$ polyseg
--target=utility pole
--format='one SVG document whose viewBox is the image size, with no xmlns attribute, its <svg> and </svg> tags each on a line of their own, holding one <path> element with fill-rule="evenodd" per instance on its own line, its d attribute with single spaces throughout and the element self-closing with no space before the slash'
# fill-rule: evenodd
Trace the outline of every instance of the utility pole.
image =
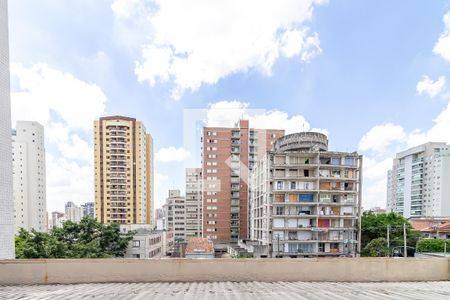
<svg viewBox="0 0 450 300">
<path fill-rule="evenodd" d="M 387 228 L 387 243 L 388 253 L 388 257 L 390 257 L 390 235 L 389 237 L 390 230 L 390 226 L 388 223 Z"/>
<path fill-rule="evenodd" d="M 406 234 L 406 223 L 403 224 L 403 228 L 404 244 L 404 256 L 406 259 L 407 255 L 407 249 Z"/>
</svg>

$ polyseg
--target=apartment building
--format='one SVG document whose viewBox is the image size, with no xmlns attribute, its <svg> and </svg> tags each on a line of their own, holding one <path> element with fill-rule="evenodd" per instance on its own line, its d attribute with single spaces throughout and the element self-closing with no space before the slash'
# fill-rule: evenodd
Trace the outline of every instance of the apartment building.
<svg viewBox="0 0 450 300">
<path fill-rule="evenodd" d="M 159 258 L 171 255 L 174 244 L 173 232 L 152 230 L 152 226 L 145 224 L 125 224 L 120 226 L 120 230 L 122 233 L 126 233 L 130 231 L 135 231 L 133 238 L 129 243 L 124 258 L 135 258 L 142 259 Z"/>
<path fill-rule="evenodd" d="M 185 173 L 186 187 L 185 215 L 186 217 L 186 239 L 188 240 L 193 237 L 202 237 L 202 172 L 201 168 L 187 168 Z"/>
<path fill-rule="evenodd" d="M 267 245 L 268 256 L 288 256 L 292 257 L 307 256 L 326 256 L 355 255 L 357 248 L 357 223 L 361 209 L 361 179 L 362 157 L 355 152 L 349 153 L 328 151 L 328 141 L 326 136 L 320 133 L 302 132 L 284 136 L 275 142 L 271 151 L 266 154 L 264 158 L 257 162 L 251 174 L 250 222 L 251 226 L 251 241 L 257 241 L 259 245 Z"/>
<path fill-rule="evenodd" d="M 387 210 L 402 214 L 405 218 L 416 217 L 437 217 L 450 216 L 450 145 L 443 143 L 430 142 L 398 153 L 393 161 L 393 168 L 387 172 Z"/>
<path fill-rule="evenodd" d="M 271 148 L 272 142 L 284 135 L 284 130 L 269 129 L 267 130 L 250 128 L 248 120 L 240 120 L 234 128 L 214 127 L 204 127 L 202 138 L 202 156 L 203 198 L 203 236 L 212 240 L 217 244 L 235 243 L 240 239 L 245 239 L 249 236 L 248 227 L 248 221 L 249 173 L 258 159 L 264 156 L 267 150 Z"/>
<path fill-rule="evenodd" d="M 156 229 L 159 230 L 167 230 L 166 226 L 165 228 L 166 222 L 165 211 L 167 211 L 168 210 L 164 207 L 166 206 L 165 203 L 162 207 L 155 210 Z"/>
<path fill-rule="evenodd" d="M 66 202 L 65 207 L 65 220 L 71 221 L 76 223 L 80 222 L 82 217 L 83 217 L 83 211 L 81 207 L 77 205 L 73 202 L 69 201 L 70 202 Z"/>
<path fill-rule="evenodd" d="M 186 226 L 185 203 L 185 197 L 181 196 L 180 190 L 169 190 L 168 197 L 164 206 L 164 213 L 166 217 L 165 222 L 166 222 L 165 227 L 169 232 L 173 232 L 174 236 L 175 242 L 181 242 L 186 241 Z"/>
<path fill-rule="evenodd" d="M 95 209 L 95 214 L 98 221 L 102 223 L 141 224 L 151 224 L 153 220 L 152 214 L 154 201 L 153 192 L 153 143 L 151 135 L 147 133 L 143 123 L 133 118 L 118 116 L 109 116 L 96 120 L 94 126 L 95 140 L 94 144 L 95 150 Z"/>
<path fill-rule="evenodd" d="M 82 217 L 88 217 L 95 218 L 95 203 L 93 202 L 86 202 L 85 204 L 81 205 L 82 213 Z"/>
<path fill-rule="evenodd" d="M 0 192 L 0 259 L 11 259 L 15 258 L 14 237 L 14 211 L 13 188 L 12 165 L 11 136 L 11 117 L 9 60 L 8 22 L 8 0 L 0 0 Z"/>
<path fill-rule="evenodd" d="M 56 211 L 53 211 L 51 214 L 51 221 L 49 227 L 50 229 L 57 228 L 62 228 L 64 223 L 65 219 L 64 213 Z"/>
<path fill-rule="evenodd" d="M 15 230 L 17 234 L 21 227 L 28 231 L 32 229 L 43 232 L 47 231 L 46 216 L 46 169 L 45 158 L 44 135 L 44 129 L 42 125 L 36 122 L 26 121 L 16 121 L 16 127 L 12 132 L 13 173 L 13 186 L 14 208 Z"/>
</svg>

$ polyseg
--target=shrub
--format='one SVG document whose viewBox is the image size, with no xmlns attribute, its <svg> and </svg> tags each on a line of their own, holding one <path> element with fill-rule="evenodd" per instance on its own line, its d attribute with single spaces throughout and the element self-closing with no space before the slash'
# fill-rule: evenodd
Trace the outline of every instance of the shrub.
<svg viewBox="0 0 450 300">
<path fill-rule="evenodd" d="M 445 248 L 444 246 L 446 243 L 446 251 L 450 253 L 450 242 L 449 240 L 435 239 L 424 239 L 417 242 L 417 247 L 416 245 L 417 252 L 444 252 Z"/>
</svg>

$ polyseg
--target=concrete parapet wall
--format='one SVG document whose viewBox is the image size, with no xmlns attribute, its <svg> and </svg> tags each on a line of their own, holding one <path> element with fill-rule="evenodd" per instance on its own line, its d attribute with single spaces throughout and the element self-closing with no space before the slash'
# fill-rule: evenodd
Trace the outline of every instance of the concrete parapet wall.
<svg viewBox="0 0 450 300">
<path fill-rule="evenodd" d="M 187 259 L 152 259 L 148 260 L 126 259 L 60 259 L 24 260 L 6 260 L 0 261 L 0 285 L 38 284 L 112 282 L 163 282 L 226 281 L 263 281 L 267 282 L 282 281 L 327 281 L 350 282 L 401 281 L 427 281 L 450 280 L 450 260 L 446 258 L 316 258 L 312 259 L 207 259 L 203 260 Z"/>
</svg>

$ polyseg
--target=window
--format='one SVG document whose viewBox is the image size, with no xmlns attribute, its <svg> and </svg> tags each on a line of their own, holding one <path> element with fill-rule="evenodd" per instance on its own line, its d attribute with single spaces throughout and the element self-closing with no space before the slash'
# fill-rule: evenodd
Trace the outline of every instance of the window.
<svg viewBox="0 0 450 300">
<path fill-rule="evenodd" d="M 284 207 L 276 207 L 276 215 L 283 215 L 284 213 Z"/>
<path fill-rule="evenodd" d="M 283 189 L 283 182 L 281 181 L 277 181 L 277 190 L 279 190 Z"/>
<path fill-rule="evenodd" d="M 135 248 L 139 248 L 140 246 L 140 241 L 138 240 L 133 240 L 132 243 L 132 247 Z"/>
<path fill-rule="evenodd" d="M 295 190 L 296 188 L 296 182 L 295 181 L 291 181 L 290 184 L 290 189 Z"/>
</svg>

